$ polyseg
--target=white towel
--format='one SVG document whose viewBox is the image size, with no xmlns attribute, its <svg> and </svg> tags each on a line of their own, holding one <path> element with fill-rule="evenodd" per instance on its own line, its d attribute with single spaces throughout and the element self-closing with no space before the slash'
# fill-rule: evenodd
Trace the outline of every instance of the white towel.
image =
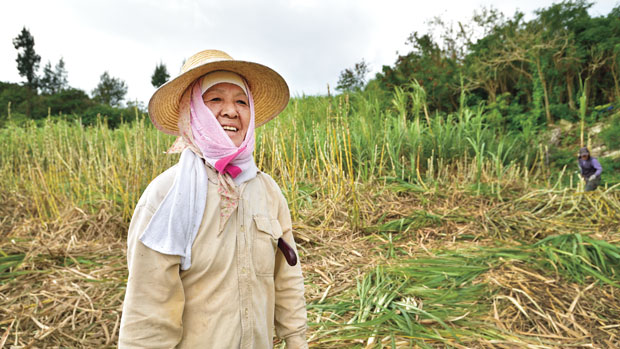
<svg viewBox="0 0 620 349">
<path fill-rule="evenodd" d="M 191 249 L 202 220 L 206 204 L 208 184 L 208 177 L 204 161 L 188 148 L 182 152 L 173 185 L 156 211 L 144 232 L 140 237 L 140 241 L 149 248 L 164 254 L 181 256 L 181 270 L 188 270 L 191 266 Z"/>
</svg>

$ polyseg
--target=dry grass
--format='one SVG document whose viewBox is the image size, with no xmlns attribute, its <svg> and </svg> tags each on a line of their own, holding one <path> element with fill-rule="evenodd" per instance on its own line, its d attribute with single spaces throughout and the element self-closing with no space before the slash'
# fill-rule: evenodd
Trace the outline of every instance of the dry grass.
<svg viewBox="0 0 620 349">
<path fill-rule="evenodd" d="M 548 216 L 541 214 L 540 202 L 545 202 L 546 211 L 562 203 L 559 195 L 550 191 L 531 192 L 509 201 L 500 201 L 453 187 L 426 193 L 404 191 L 388 184 L 383 187 L 359 187 L 369 195 L 360 202 L 360 210 L 368 220 L 365 229 L 352 231 L 346 215 L 336 202 L 326 202 L 301 212 L 306 219 L 294 221 L 306 282 L 306 296 L 309 304 L 326 304 L 356 297 L 352 292 L 360 280 L 377 265 L 395 265 L 404 258 L 433 258 L 440 251 L 497 245 L 497 237 L 508 237 L 507 232 L 524 231 L 523 237 L 534 241 L 536 236 L 553 234 L 568 228 L 583 228 L 577 215 L 567 216 L 562 226 L 550 225 Z M 112 347 L 116 343 L 126 276 L 124 240 L 119 233 L 126 230 L 127 224 L 109 203 L 102 202 L 101 209 L 96 214 L 88 214 L 75 207 L 66 207 L 55 221 L 45 223 L 27 214 L 32 209 L 24 198 L 13 193 L 3 195 L 0 253 L 6 256 L 24 256 L 21 263 L 5 271 L 0 280 L 0 337 L 7 347 Z M 591 279 L 587 284 L 580 284 L 540 271 L 523 262 L 503 264 L 487 273 L 479 282 L 487 282 L 494 287 L 493 296 L 486 300 L 492 307 L 487 316 L 476 320 L 495 324 L 502 339 L 469 338 L 461 343 L 426 340 L 427 345 L 440 346 L 448 344 L 458 347 L 612 347 L 618 345 L 620 304 L 616 299 L 618 290 L 611 286 L 602 286 Z M 620 193 L 583 199 L 577 205 L 587 212 L 601 212 L 590 216 L 597 222 L 589 227 L 592 234 L 617 243 L 620 211 L 589 211 L 595 208 L 617 205 Z M 325 336 L 335 319 L 311 308 L 310 313 L 312 345 L 317 347 L 368 346 L 368 341 L 355 339 L 325 342 Z M 417 224 L 394 231 L 376 228 L 420 210 L 442 218 L 441 223 Z M 372 345 L 408 346 L 409 338 L 375 338 Z M 347 316 L 338 321 L 347 322 Z"/>
<path fill-rule="evenodd" d="M 500 330 L 520 336 L 529 342 L 548 347 L 589 347 L 612 348 L 620 346 L 620 304 L 617 299 L 619 289 L 609 286 L 601 286 L 596 281 L 586 284 L 571 283 L 559 278 L 541 275 L 539 271 L 533 270 L 525 263 L 510 263 L 487 274 L 488 281 L 496 287 L 497 293 L 492 297 L 493 311 L 493 319 Z"/>
<path fill-rule="evenodd" d="M 95 215 L 86 214 L 78 208 L 67 208 L 55 222 L 45 223 L 21 215 L 25 206 L 9 199 L 9 204 L 3 207 L 3 215 L 10 225 L 2 225 L 3 233 L 0 245 L 0 254 L 7 256 L 23 256 L 22 261 L 0 275 L 0 325 L 4 332 L 0 342 L 9 347 L 96 347 L 115 346 L 126 279 L 125 244 L 116 232 L 127 227 L 117 216 L 109 216 L 109 206 L 104 208 Z"/>
</svg>

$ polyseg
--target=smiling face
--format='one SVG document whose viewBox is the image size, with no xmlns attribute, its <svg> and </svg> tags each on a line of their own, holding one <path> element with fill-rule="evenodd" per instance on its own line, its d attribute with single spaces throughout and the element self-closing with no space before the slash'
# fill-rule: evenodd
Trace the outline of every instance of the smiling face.
<svg viewBox="0 0 620 349">
<path fill-rule="evenodd" d="M 203 95 L 203 100 L 205 104 L 212 112 L 226 133 L 235 145 L 238 147 L 242 144 L 247 132 L 250 121 L 251 115 L 248 98 L 244 92 L 239 86 L 229 83 L 218 83 L 207 90 Z"/>
</svg>

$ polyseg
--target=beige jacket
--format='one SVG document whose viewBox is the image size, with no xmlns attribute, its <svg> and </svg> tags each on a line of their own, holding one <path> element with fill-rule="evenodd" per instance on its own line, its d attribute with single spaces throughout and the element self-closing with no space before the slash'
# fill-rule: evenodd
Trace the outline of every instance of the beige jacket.
<svg viewBox="0 0 620 349">
<path fill-rule="evenodd" d="M 305 336 L 307 319 L 300 262 L 291 268 L 277 247 L 277 241 L 280 236 L 297 251 L 293 237 L 290 215 L 286 201 L 275 181 L 264 173 L 241 185 L 241 197 L 237 210 L 231 215 L 222 232 L 218 233 L 220 197 L 217 191 L 218 178 L 213 169 L 207 166 L 209 178 L 207 202 L 202 222 L 192 247 L 192 265 L 188 270 L 180 271 L 180 257 L 162 254 L 142 245 L 139 238 L 172 185 L 176 166 L 159 175 L 146 189 L 136 207 L 129 229 L 127 254 L 129 273 L 119 336 L 119 348 L 272 348 L 274 332 L 287 343 L 287 348 L 307 348 Z"/>
</svg>

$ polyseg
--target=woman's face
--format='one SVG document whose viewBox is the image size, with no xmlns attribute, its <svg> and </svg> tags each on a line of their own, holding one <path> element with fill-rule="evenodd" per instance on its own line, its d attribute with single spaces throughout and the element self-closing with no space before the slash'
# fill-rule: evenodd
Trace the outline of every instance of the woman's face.
<svg viewBox="0 0 620 349">
<path fill-rule="evenodd" d="M 237 147 L 241 145 L 245 138 L 250 120 L 251 115 L 250 111 L 248 98 L 244 92 L 239 86 L 229 83 L 218 83 L 207 90 L 203 95 L 203 100 L 205 104 L 213 113 L 225 132 Z"/>
</svg>

